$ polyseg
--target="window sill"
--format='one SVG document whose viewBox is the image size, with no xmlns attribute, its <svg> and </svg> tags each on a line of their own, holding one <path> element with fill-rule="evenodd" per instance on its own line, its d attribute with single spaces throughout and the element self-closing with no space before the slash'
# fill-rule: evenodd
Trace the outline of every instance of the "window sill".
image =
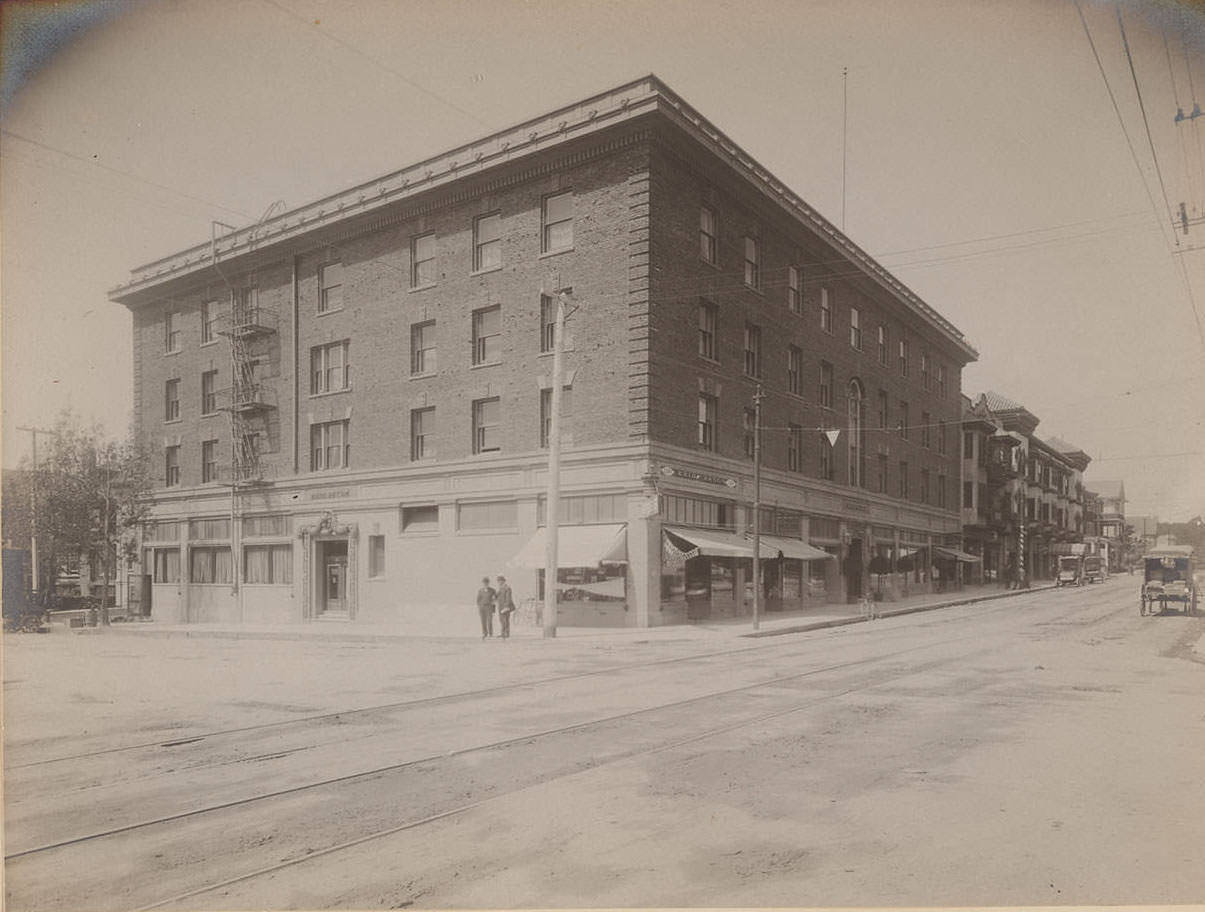
<svg viewBox="0 0 1205 912">
<path fill-rule="evenodd" d="M 755 293 L 762 297 L 766 296 L 764 290 L 760 287 L 748 284 L 749 283 L 743 283 L 744 290 L 750 291 Z"/>
<path fill-rule="evenodd" d="M 200 343 L 200 348 L 210 347 L 218 344 L 220 340 L 216 339 L 211 339 Z"/>
<path fill-rule="evenodd" d="M 700 360 L 710 365 L 718 367 L 721 365 L 718 359 L 712 358 L 705 355 L 699 354 L 698 356 Z"/>
<path fill-rule="evenodd" d="M 432 378 L 438 375 L 438 371 L 429 371 L 431 372 L 415 373 L 411 373 L 408 377 L 412 380 L 418 380 Z"/>
<path fill-rule="evenodd" d="M 207 418 L 212 418 L 217 417 L 221 414 L 215 410 L 208 412 L 202 412 L 200 416 L 202 419 Z"/>
<path fill-rule="evenodd" d="M 470 277 L 487 275 L 496 272 L 501 271 L 504 265 L 500 264 L 496 266 L 492 266 L 480 269 L 475 269 L 470 272 Z"/>
<path fill-rule="evenodd" d="M 309 399 L 319 399 L 350 392 L 354 389 L 349 386 L 339 389 L 316 393 L 310 393 L 308 396 Z"/>
<path fill-rule="evenodd" d="M 182 348 L 172 350 L 168 350 L 164 352 L 164 356 L 171 356 L 178 355 L 182 353 Z"/>
<path fill-rule="evenodd" d="M 472 364 L 469 370 L 474 370 L 499 366 L 503 363 L 499 360 L 496 361 L 484 362 Z"/>
<path fill-rule="evenodd" d="M 412 286 L 407 290 L 412 293 L 428 290 L 436 287 L 438 283 L 436 282 L 433 282 L 420 285 Z"/>
<path fill-rule="evenodd" d="M 411 538 L 434 537 L 438 537 L 440 533 L 438 529 L 432 530 L 403 530 L 398 534 L 404 537 Z"/>
<path fill-rule="evenodd" d="M 700 256 L 699 261 L 718 272 L 721 268 L 717 258 L 717 261 L 712 261 Z"/>
<path fill-rule="evenodd" d="M 317 311 L 316 314 L 317 317 L 322 317 L 340 313 L 347 309 L 344 307 L 338 307 L 325 310 Z"/>
<path fill-rule="evenodd" d="M 567 247 L 541 252 L 537 257 L 541 259 L 557 256 L 562 254 L 574 252 L 575 247 L 571 245 Z"/>
<path fill-rule="evenodd" d="M 183 418 L 174 418 L 172 419 L 165 419 L 163 424 L 179 424 L 183 423 Z"/>
</svg>

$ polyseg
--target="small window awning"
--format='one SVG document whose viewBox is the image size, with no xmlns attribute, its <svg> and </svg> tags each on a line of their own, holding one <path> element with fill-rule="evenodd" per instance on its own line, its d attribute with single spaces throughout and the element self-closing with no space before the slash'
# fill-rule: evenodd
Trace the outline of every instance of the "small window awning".
<svg viewBox="0 0 1205 912">
<path fill-rule="evenodd" d="M 626 524 L 599 524 L 595 525 L 559 525 L 557 535 L 557 562 L 559 568 L 596 567 L 603 563 L 626 563 Z M 546 557 L 546 527 L 540 527 L 515 556 L 508 561 L 508 566 L 535 569 L 544 569 Z"/>
<path fill-rule="evenodd" d="M 770 557 L 777 557 L 777 553 L 781 552 L 784 558 L 804 560 L 816 560 L 835 559 L 835 556 L 806 542 L 799 540 L 775 536 L 762 535 L 760 539 L 763 555 L 767 547 L 773 552 Z"/>
<path fill-rule="evenodd" d="M 942 557 L 965 563 L 977 563 L 981 561 L 981 558 L 955 548 L 939 546 L 934 546 L 933 549 L 936 555 Z"/>
</svg>

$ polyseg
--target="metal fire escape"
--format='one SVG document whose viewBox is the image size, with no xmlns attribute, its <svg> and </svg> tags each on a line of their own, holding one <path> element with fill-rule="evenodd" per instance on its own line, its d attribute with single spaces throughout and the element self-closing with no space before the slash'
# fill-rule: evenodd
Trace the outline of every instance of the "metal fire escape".
<svg viewBox="0 0 1205 912">
<path fill-rule="evenodd" d="M 274 314 L 261 309 L 258 303 L 258 289 L 253 286 L 233 289 L 229 325 L 218 332 L 229 340 L 231 357 L 232 381 L 226 405 L 222 408 L 229 414 L 232 445 L 230 483 L 235 489 L 269 483 L 260 462 L 262 442 L 266 440 L 268 415 L 276 406 L 266 397 L 266 388 L 257 374 L 257 367 L 266 366 L 268 359 L 263 342 L 276 332 Z"/>
</svg>

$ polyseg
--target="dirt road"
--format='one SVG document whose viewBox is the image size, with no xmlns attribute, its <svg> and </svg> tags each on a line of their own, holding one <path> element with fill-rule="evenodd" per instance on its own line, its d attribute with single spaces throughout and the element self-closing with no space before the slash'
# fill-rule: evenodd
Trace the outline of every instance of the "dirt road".
<svg viewBox="0 0 1205 912">
<path fill-rule="evenodd" d="M 6 890 L 10 909 L 329 908 L 606 906 L 956 905 L 1187 903 L 1205 897 L 1205 790 L 1201 789 L 1204 666 L 1187 654 L 1203 622 L 1183 617 L 1141 618 L 1125 579 L 1083 589 L 1033 593 L 1002 601 L 786 637 L 704 640 L 663 632 L 646 640 L 338 643 L 201 639 L 157 640 L 130 634 L 12 638 L 6 644 Z"/>
</svg>

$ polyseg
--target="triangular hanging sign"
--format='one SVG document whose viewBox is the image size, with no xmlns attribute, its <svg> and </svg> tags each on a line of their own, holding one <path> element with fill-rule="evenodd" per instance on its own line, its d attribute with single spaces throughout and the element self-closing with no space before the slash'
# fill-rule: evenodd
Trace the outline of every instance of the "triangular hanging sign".
<svg viewBox="0 0 1205 912">
<path fill-rule="evenodd" d="M 835 446 L 837 440 L 840 432 L 839 429 L 825 430 L 824 433 L 828 440 L 831 446 Z"/>
</svg>

